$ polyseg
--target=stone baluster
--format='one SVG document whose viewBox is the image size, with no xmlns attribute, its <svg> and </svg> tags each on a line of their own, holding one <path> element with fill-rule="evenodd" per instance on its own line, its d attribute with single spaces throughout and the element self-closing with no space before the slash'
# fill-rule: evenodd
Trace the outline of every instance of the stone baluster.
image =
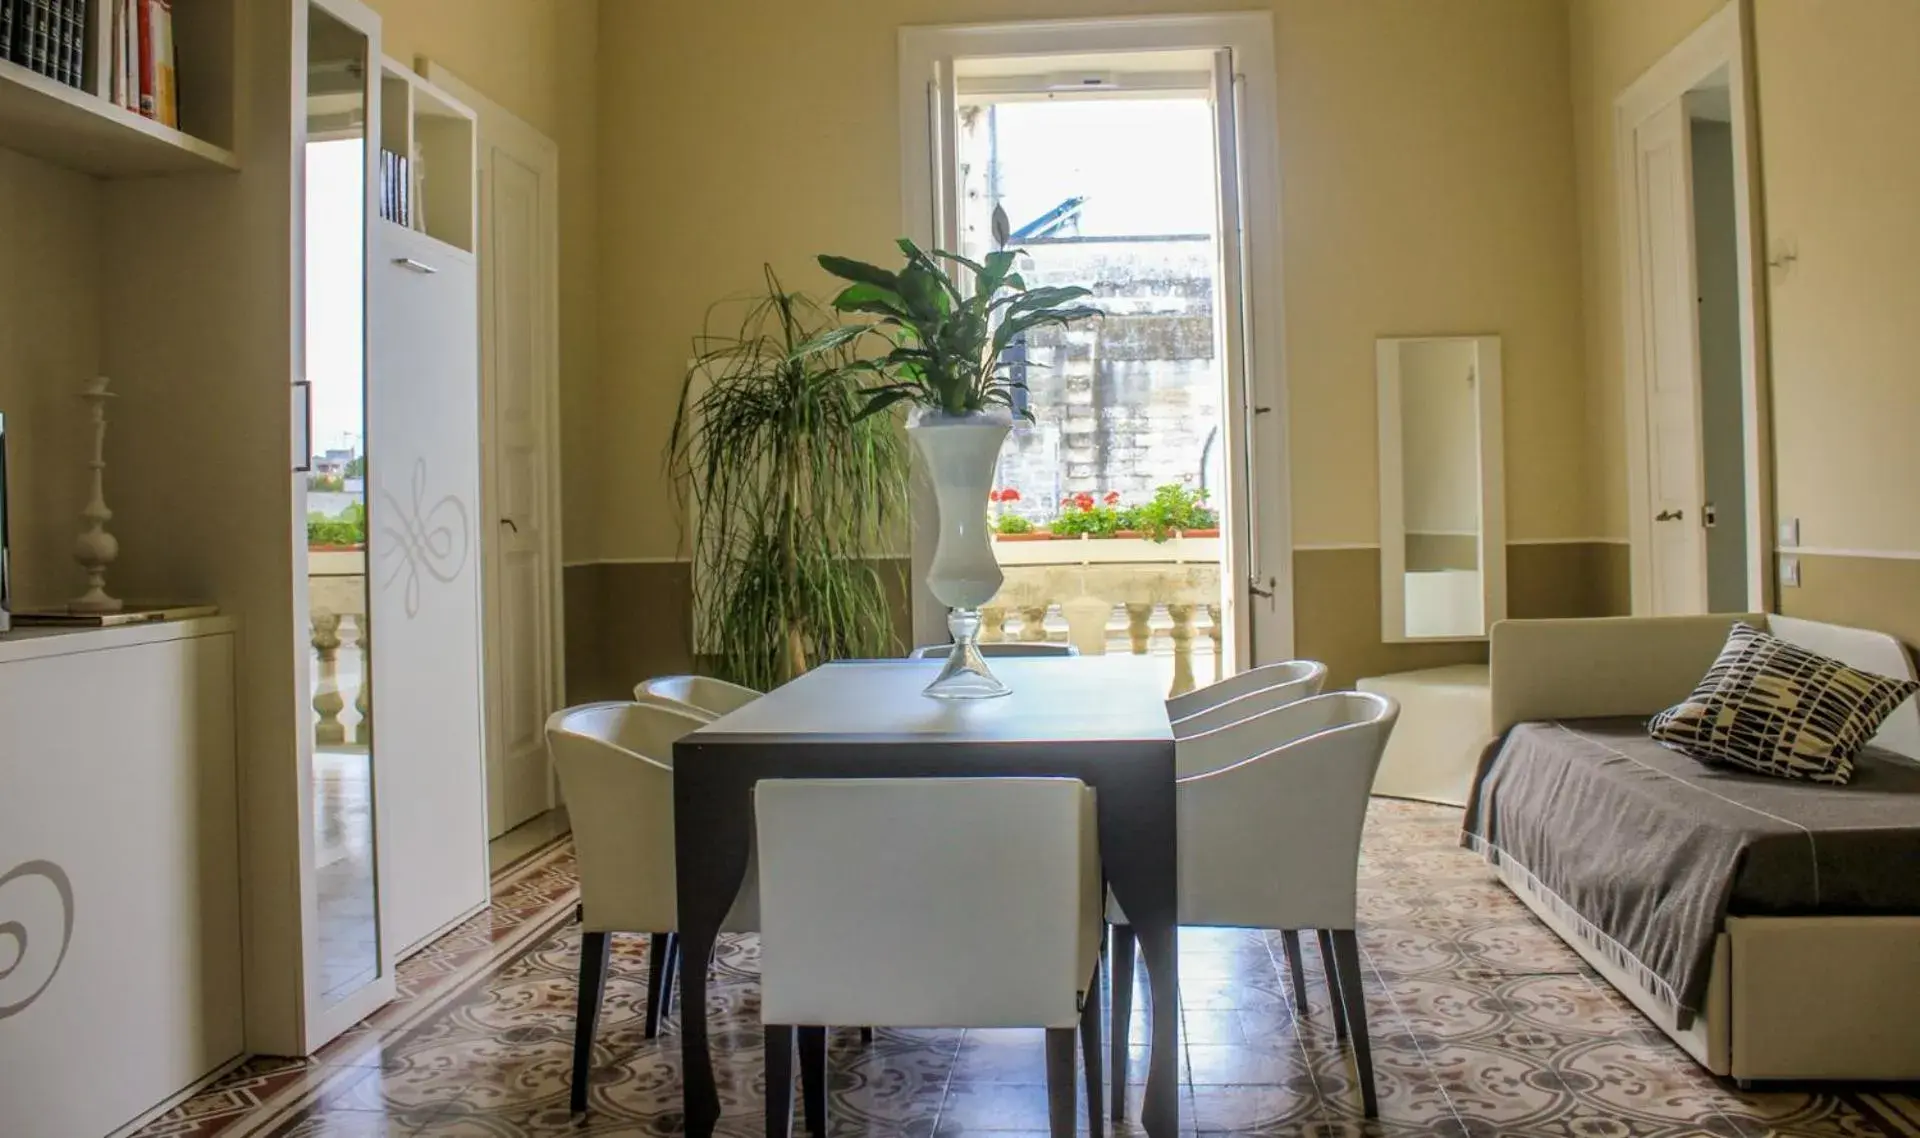
<svg viewBox="0 0 1920 1138">
<path fill-rule="evenodd" d="M 359 679 L 358 688 L 353 702 L 359 717 L 354 734 L 354 743 L 364 747 L 370 747 L 372 743 L 373 723 L 371 712 L 371 622 L 368 614 L 362 613 L 355 616 L 356 632 L 356 644 L 360 657 Z"/>
<path fill-rule="evenodd" d="M 1107 627 L 1113 612 L 1113 603 L 1084 594 L 1063 603 L 1061 607 L 1069 628 L 1068 641 L 1084 655 L 1104 655 L 1106 651 Z"/>
<path fill-rule="evenodd" d="M 1128 616 L 1128 630 L 1131 654 L 1136 655 L 1148 655 L 1150 648 L 1151 632 L 1149 623 L 1154 607 L 1151 603 L 1128 602 L 1125 606 Z"/>
<path fill-rule="evenodd" d="M 1036 606 L 1023 606 L 1019 609 L 1022 620 L 1022 626 L 1019 638 L 1021 642 L 1042 642 L 1048 639 L 1044 624 L 1049 605 L 1043 604 Z"/>
<path fill-rule="evenodd" d="M 318 717 L 314 730 L 314 741 L 317 746 L 338 746 L 345 744 L 345 730 L 340 717 L 346 705 L 339 689 L 338 670 L 338 652 L 342 642 L 339 635 L 341 618 L 338 614 L 316 609 L 310 612 L 310 640 L 314 655 L 314 668 L 312 706 Z"/>
<path fill-rule="evenodd" d="M 1208 634 L 1211 641 L 1213 656 L 1213 682 L 1218 683 L 1224 678 L 1222 650 L 1223 630 L 1221 625 L 1222 609 L 1219 604 L 1210 604 L 1205 606 L 1210 623 Z"/>
<path fill-rule="evenodd" d="M 1193 690 L 1196 686 L 1193 667 L 1194 605 L 1190 603 L 1174 603 L 1167 606 L 1169 616 L 1172 622 L 1171 637 L 1173 645 L 1174 677 L 1169 696 L 1177 696 Z"/>
<path fill-rule="evenodd" d="M 1009 610 L 1004 606 L 988 605 L 980 609 L 982 625 L 978 636 L 980 643 L 998 643 L 1005 641 L 1005 626 Z"/>
</svg>

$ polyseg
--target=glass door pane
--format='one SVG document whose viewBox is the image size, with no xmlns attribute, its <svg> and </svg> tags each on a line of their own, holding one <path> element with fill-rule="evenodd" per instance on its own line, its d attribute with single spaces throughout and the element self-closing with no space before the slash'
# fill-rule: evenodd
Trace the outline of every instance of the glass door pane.
<svg viewBox="0 0 1920 1138">
<path fill-rule="evenodd" d="M 316 6 L 309 9 L 305 168 L 305 378 L 311 386 L 311 456 L 306 490 L 308 529 L 306 576 L 309 600 L 314 857 L 319 928 L 313 945 L 319 956 L 309 979 L 323 1006 L 334 1005 L 380 977 L 382 964 L 376 870 L 370 673 L 372 636 L 368 618 L 366 496 L 366 207 L 369 47 L 366 35 Z"/>
</svg>

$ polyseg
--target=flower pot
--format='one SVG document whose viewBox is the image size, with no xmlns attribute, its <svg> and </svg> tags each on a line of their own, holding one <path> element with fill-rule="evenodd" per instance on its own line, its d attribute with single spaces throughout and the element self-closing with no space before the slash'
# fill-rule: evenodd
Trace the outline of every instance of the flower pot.
<svg viewBox="0 0 1920 1138">
<path fill-rule="evenodd" d="M 907 433 L 925 463 L 936 497 L 940 519 L 937 546 L 926 580 L 930 592 L 951 610 L 948 623 L 955 645 L 941 673 L 925 691 L 930 697 L 955 699 L 986 698 L 1004 695 L 1011 689 L 992 675 L 978 648 L 979 607 L 992 599 L 1005 580 L 992 549 L 992 535 L 986 514 L 986 504 L 1001 446 L 1011 427 L 1011 415 L 1002 409 L 954 416 L 922 406 L 909 417 Z"/>
</svg>

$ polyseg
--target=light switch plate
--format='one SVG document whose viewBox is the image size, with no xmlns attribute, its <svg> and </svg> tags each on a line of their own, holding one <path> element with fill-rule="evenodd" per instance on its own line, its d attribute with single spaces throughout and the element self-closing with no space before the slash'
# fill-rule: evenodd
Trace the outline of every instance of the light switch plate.
<svg viewBox="0 0 1920 1138">
<path fill-rule="evenodd" d="M 1785 548 L 1797 548 L 1800 543 L 1800 523 L 1798 518 L 1781 519 L 1778 524 L 1778 545 Z"/>
<path fill-rule="evenodd" d="M 1785 588 L 1800 588 L 1800 566 L 1798 556 L 1784 556 L 1779 559 L 1779 577 L 1780 585 Z"/>
</svg>

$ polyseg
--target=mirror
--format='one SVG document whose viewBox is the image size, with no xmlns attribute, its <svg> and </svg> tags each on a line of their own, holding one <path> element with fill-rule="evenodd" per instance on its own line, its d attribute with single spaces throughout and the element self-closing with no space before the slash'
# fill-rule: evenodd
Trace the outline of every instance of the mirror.
<svg viewBox="0 0 1920 1138">
<path fill-rule="evenodd" d="M 1505 616 L 1505 559 L 1500 346 L 1498 336 L 1385 338 L 1377 342 L 1380 472 L 1383 639 L 1390 641 L 1483 639 L 1493 622 Z"/>
<path fill-rule="evenodd" d="M 304 378 L 310 383 L 309 466 L 304 488 L 308 529 L 306 578 L 310 621 L 309 667 L 313 730 L 312 798 L 318 929 L 309 984 L 324 1007 L 337 1004 L 382 975 L 376 877 L 367 567 L 365 416 L 367 359 L 365 329 L 370 54 L 368 36 L 317 6 L 309 7 L 304 185 Z"/>
</svg>

